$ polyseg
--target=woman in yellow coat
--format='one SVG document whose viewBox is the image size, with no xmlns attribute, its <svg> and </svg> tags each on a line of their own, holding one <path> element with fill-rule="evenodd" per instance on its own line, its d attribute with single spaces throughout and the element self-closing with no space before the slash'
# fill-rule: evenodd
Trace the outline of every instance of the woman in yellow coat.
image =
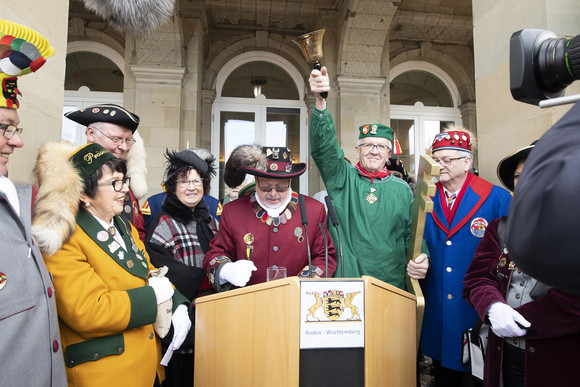
<svg viewBox="0 0 580 387">
<path fill-rule="evenodd" d="M 98 144 L 89 144 L 78 149 L 69 158 L 71 147 L 61 144 L 48 143 L 41 149 L 35 170 L 39 186 L 33 225 L 33 232 L 44 255 L 47 267 L 53 278 L 66 368 L 69 386 L 106 386 L 141 387 L 158 385 L 164 378 L 159 337 L 154 328 L 159 304 L 172 300 L 173 305 L 174 347 L 179 347 L 191 325 L 188 315 L 189 301 L 176 291 L 166 277 L 150 277 L 150 272 L 155 269 L 149 262 L 148 256 L 135 228 L 117 215 L 121 213 L 129 182 L 124 161 L 115 157 Z"/>
</svg>

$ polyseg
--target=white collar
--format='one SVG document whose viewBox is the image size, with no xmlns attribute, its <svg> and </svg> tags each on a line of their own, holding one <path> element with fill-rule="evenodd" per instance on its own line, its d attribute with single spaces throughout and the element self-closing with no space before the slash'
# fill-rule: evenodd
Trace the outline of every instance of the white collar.
<svg viewBox="0 0 580 387">
<path fill-rule="evenodd" d="M 278 207 L 274 209 L 266 207 L 260 200 L 258 194 L 256 190 L 255 197 L 259 205 L 267 212 L 269 216 L 275 218 L 275 217 L 279 217 L 281 213 L 285 210 L 290 201 L 292 197 L 292 191 L 293 190 L 289 189 L 288 195 L 285 201 Z"/>
<path fill-rule="evenodd" d="M 6 195 L 8 201 L 16 213 L 20 216 L 20 207 L 16 189 L 12 181 L 5 176 L 0 176 L 0 191 Z"/>
</svg>

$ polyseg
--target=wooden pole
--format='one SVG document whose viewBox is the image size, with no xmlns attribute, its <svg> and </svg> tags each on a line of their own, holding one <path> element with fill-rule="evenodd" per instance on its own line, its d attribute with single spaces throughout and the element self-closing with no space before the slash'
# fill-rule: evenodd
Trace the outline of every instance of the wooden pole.
<svg viewBox="0 0 580 387">
<path fill-rule="evenodd" d="M 421 254 L 425 224 L 426 214 L 433 211 L 433 203 L 431 199 L 436 193 L 436 188 L 432 178 L 439 176 L 440 170 L 440 166 L 429 155 L 422 155 L 420 160 L 414 199 L 414 205 L 410 238 L 409 245 L 407 252 L 407 261 L 412 260 Z M 416 317 L 417 321 L 416 327 L 417 333 L 417 351 L 419 348 L 419 342 L 421 334 L 422 321 L 425 305 L 425 300 L 420 286 L 418 280 L 406 276 L 407 289 L 416 296 L 417 302 L 417 313 Z"/>
</svg>

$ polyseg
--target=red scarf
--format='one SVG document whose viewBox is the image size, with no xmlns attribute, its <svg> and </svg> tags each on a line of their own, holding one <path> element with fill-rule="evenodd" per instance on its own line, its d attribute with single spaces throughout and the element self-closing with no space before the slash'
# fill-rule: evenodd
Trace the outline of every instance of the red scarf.
<svg viewBox="0 0 580 387">
<path fill-rule="evenodd" d="M 359 161 L 355 166 L 359 174 L 359 175 L 369 177 L 371 181 L 371 183 L 373 182 L 373 178 L 384 178 L 388 176 L 390 172 L 385 166 L 380 170 L 372 173 L 372 174 L 367 171 L 361 166 Z"/>
</svg>

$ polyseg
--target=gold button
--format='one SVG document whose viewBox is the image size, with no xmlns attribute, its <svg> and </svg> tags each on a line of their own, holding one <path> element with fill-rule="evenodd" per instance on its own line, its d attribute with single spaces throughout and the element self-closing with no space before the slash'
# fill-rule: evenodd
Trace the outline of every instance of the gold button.
<svg viewBox="0 0 580 387">
<path fill-rule="evenodd" d="M 453 297 L 452 294 L 448 294 L 447 297 L 450 301 Z"/>
<path fill-rule="evenodd" d="M 153 339 L 154 338 L 154 334 L 152 333 L 149 334 L 149 339 Z"/>
<path fill-rule="evenodd" d="M 447 242 L 446 240 L 446 245 L 449 246 L 453 243 L 449 240 Z"/>
<path fill-rule="evenodd" d="M 516 300 L 517 299 L 521 299 L 519 298 L 521 297 L 519 293 L 515 295 Z"/>
<path fill-rule="evenodd" d="M 525 285 L 525 281 L 521 281 L 520 284 L 520 286 L 524 286 Z"/>
<path fill-rule="evenodd" d="M 535 347 L 529 347 L 529 352 L 533 353 L 537 352 L 536 351 Z"/>
<path fill-rule="evenodd" d="M 98 359 L 99 355 L 100 354 L 96 353 L 92 355 L 94 356 L 93 357 L 94 359 Z"/>
<path fill-rule="evenodd" d="M 447 267 L 446 270 L 447 272 L 451 272 L 452 270 L 452 268 L 451 267 Z"/>
</svg>

